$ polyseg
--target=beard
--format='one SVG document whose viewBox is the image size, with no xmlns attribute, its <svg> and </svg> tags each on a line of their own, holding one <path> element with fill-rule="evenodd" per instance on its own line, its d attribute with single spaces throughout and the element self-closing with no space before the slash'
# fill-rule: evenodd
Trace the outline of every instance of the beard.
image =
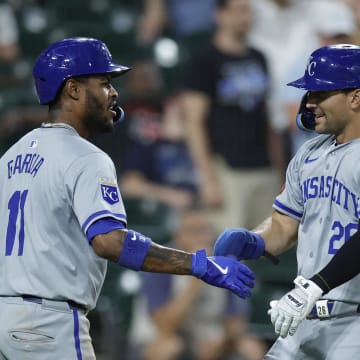
<svg viewBox="0 0 360 360">
<path fill-rule="evenodd" d="M 108 111 L 108 104 L 106 106 L 97 99 L 90 90 L 86 89 L 86 110 L 84 116 L 84 123 L 90 134 L 101 133 L 108 133 L 113 131 L 114 127 L 113 120 L 109 118 Z"/>
</svg>

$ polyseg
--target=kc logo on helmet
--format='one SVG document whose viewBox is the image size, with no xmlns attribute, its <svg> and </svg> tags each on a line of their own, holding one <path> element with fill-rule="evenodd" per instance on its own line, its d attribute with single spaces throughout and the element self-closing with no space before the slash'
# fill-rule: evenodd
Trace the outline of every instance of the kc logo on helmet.
<svg viewBox="0 0 360 360">
<path fill-rule="evenodd" d="M 112 205 L 118 202 L 119 202 L 119 196 L 118 189 L 116 185 L 113 185 L 101 184 L 101 191 L 103 199 Z"/>
<path fill-rule="evenodd" d="M 316 61 L 312 61 L 312 59 L 311 57 L 307 67 L 307 71 L 309 76 L 314 76 L 315 72 L 315 69 L 317 65 Z"/>
</svg>

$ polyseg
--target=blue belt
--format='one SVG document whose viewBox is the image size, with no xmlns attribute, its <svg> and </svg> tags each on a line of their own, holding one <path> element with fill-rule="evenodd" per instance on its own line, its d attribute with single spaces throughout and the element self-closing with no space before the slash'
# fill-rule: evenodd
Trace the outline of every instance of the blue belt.
<svg viewBox="0 0 360 360">
<path fill-rule="evenodd" d="M 340 301 L 330 300 L 324 300 L 324 299 L 316 302 L 314 306 L 311 311 L 307 317 L 307 319 L 325 319 L 329 318 L 347 316 L 354 315 L 360 313 L 360 304 Z M 334 307 L 335 304 L 340 304 L 336 310 Z"/>
<path fill-rule="evenodd" d="M 44 299 L 40 297 L 29 295 L 23 295 L 21 296 L 24 301 L 33 302 L 33 303 L 42 304 Z M 85 306 L 77 303 L 71 300 L 66 300 L 68 301 L 63 301 L 69 305 L 70 309 L 75 310 L 80 310 L 85 311 L 87 310 Z M 48 299 L 45 300 L 49 301 L 53 301 L 49 299 Z M 58 301 L 60 300 L 52 300 L 54 301 Z"/>
</svg>

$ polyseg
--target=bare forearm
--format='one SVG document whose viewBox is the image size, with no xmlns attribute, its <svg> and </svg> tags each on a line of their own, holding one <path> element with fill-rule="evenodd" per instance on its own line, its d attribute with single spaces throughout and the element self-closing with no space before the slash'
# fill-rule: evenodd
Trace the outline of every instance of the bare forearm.
<svg viewBox="0 0 360 360">
<path fill-rule="evenodd" d="M 191 269 L 192 255 L 183 251 L 178 250 L 165 247 L 152 243 L 141 269 L 144 271 L 151 272 L 168 273 L 180 275 L 191 275 Z"/>
<path fill-rule="evenodd" d="M 210 152 L 206 127 L 206 119 L 209 109 L 209 100 L 207 96 L 201 93 L 195 92 L 189 92 L 183 95 L 182 100 L 184 112 L 186 131 L 186 135 L 189 148 L 195 163 L 200 172 L 209 172 L 208 167 L 210 163 Z"/>
<path fill-rule="evenodd" d="M 142 265 L 141 270 L 150 272 L 169 273 L 181 275 L 191 274 L 192 262 L 192 254 L 158 245 L 156 242 L 152 242 Z M 97 255 L 117 263 L 122 252 L 127 230 L 116 230 L 109 233 L 95 236 L 93 240 L 93 247 Z"/>
<path fill-rule="evenodd" d="M 254 229 L 254 231 L 260 234 L 263 238 L 265 242 L 265 249 L 269 252 L 274 255 L 278 255 L 288 250 L 297 243 L 297 237 L 298 221 L 276 211 L 275 210 L 271 217 L 267 218 L 264 222 Z"/>
</svg>

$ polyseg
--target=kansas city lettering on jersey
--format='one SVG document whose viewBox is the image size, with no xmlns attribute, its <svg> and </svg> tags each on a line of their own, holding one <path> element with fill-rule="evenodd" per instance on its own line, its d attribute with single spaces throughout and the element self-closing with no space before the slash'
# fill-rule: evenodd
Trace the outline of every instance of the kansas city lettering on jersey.
<svg viewBox="0 0 360 360">
<path fill-rule="evenodd" d="M 28 153 L 26 154 L 18 154 L 15 159 L 10 160 L 8 163 L 8 179 L 11 179 L 14 175 L 18 174 L 22 174 L 24 173 L 29 174 L 35 177 L 44 162 L 44 158 L 38 154 L 34 153 Z"/>
<path fill-rule="evenodd" d="M 346 210 L 353 212 L 354 216 L 358 218 L 360 214 L 359 207 L 358 208 L 359 201 L 359 197 L 355 194 L 342 183 L 338 180 L 332 176 L 315 176 L 305 180 L 302 185 L 303 195 L 303 200 L 305 204 L 309 199 L 327 198 L 331 197 L 331 200 L 338 205 L 343 207 Z"/>
</svg>

